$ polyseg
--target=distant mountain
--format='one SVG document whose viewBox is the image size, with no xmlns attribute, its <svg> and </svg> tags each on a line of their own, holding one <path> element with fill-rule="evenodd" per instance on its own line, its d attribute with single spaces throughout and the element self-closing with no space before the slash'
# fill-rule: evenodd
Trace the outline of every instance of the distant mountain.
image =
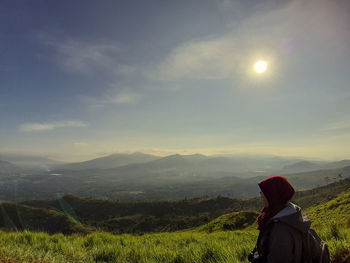
<svg viewBox="0 0 350 263">
<path fill-rule="evenodd" d="M 219 155 L 215 157 L 224 157 L 228 160 L 234 161 L 239 164 L 247 170 L 253 171 L 254 169 L 258 169 L 267 171 L 271 170 L 276 171 L 280 171 L 285 166 L 293 164 L 298 162 L 308 160 L 304 158 L 290 157 L 284 157 L 272 155 L 268 155 L 262 154 L 261 155 L 255 154 L 236 154 L 234 155 Z"/>
<path fill-rule="evenodd" d="M 160 157 L 139 153 L 132 154 L 115 154 L 83 162 L 66 164 L 55 167 L 55 170 L 73 171 L 99 169 L 112 169 L 116 168 L 116 172 L 122 171 L 127 173 L 135 171 L 143 172 L 152 171 L 158 172 L 164 170 L 174 170 L 186 172 L 193 172 L 202 174 L 215 173 L 219 175 L 224 173 L 228 173 L 243 177 L 252 177 L 265 174 L 278 173 L 286 165 L 292 164 L 301 159 L 293 158 L 285 158 L 274 156 L 207 156 L 199 154 L 185 155 L 175 154 L 164 157 Z M 110 170 L 108 173 L 114 172 Z"/>
<path fill-rule="evenodd" d="M 51 167 L 55 165 L 62 164 L 62 162 L 61 162 L 47 158 L 48 157 L 30 155 L 20 154 L 19 154 L 0 153 L 0 160 L 6 161 L 11 163 L 26 170 L 35 170 L 33 171 L 40 170 L 47 170 Z"/>
<path fill-rule="evenodd" d="M 235 176 L 247 178 L 248 177 L 254 177 L 258 175 L 265 175 L 279 172 L 283 165 L 292 163 L 297 159 L 286 159 L 275 157 L 264 158 L 254 157 L 221 156 L 207 156 L 199 154 L 186 155 L 174 154 L 148 162 L 118 167 L 114 170 L 110 169 L 105 173 L 110 174 L 134 174 L 138 173 L 145 174 L 151 173 L 170 172 L 177 174 L 206 177 L 208 175 L 217 177 L 222 176 Z"/>
<path fill-rule="evenodd" d="M 161 158 L 145 163 L 136 166 L 140 169 L 146 171 L 157 171 L 167 169 L 165 170 L 175 169 L 180 170 L 184 170 L 189 168 L 192 169 L 197 166 L 204 160 L 210 159 L 209 158 L 209 157 L 202 155 L 198 154 L 190 155 L 184 155 L 174 154 L 176 155 L 172 155 Z M 132 170 L 132 165 L 131 165 L 127 167 Z"/>
<path fill-rule="evenodd" d="M 21 171 L 21 169 L 13 164 L 9 162 L 0 160 L 0 173 L 16 173 Z"/>
<path fill-rule="evenodd" d="M 57 166 L 53 169 L 58 170 L 75 170 L 98 169 L 109 169 L 127 165 L 132 164 L 149 162 L 160 158 L 160 157 L 152 155 L 140 153 L 135 153 L 131 154 L 114 154 L 107 156 L 94 159 L 88 161 L 73 163 L 65 164 Z"/>
<path fill-rule="evenodd" d="M 336 169 L 343 168 L 347 166 L 350 166 L 350 160 L 344 160 L 335 162 L 307 161 L 301 161 L 294 163 L 293 164 L 284 166 L 282 170 L 282 173 L 296 173 L 314 171 L 319 170 L 332 169 Z"/>
<path fill-rule="evenodd" d="M 350 160 L 341 160 L 341 161 L 326 163 L 328 164 L 324 165 L 324 169 L 333 169 L 342 168 L 348 166 L 350 166 Z"/>
<path fill-rule="evenodd" d="M 192 155 L 177 155 L 162 157 L 149 156 L 157 159 L 141 163 L 133 163 L 115 168 L 103 169 L 99 168 L 81 169 L 82 165 L 70 170 L 66 169 L 26 173 L 15 175 L 10 173 L 2 175 L 0 179 L 0 200 L 46 199 L 67 194 L 72 194 L 84 197 L 91 197 L 124 201 L 159 200 L 175 200 L 205 196 L 216 196 L 221 195 L 242 198 L 248 198 L 256 195 L 259 191 L 257 183 L 265 178 L 279 172 L 277 168 L 284 164 L 291 164 L 295 159 L 268 157 L 251 157 L 246 160 L 242 157 Z M 350 177 L 350 168 L 336 168 L 294 173 L 286 173 L 285 175 L 297 190 L 305 190 L 335 182 Z M 120 155 L 114 155 L 82 163 L 91 167 L 103 167 L 110 161 L 115 165 L 119 165 Z M 140 161 L 139 156 L 146 157 L 142 154 L 134 154 L 128 161 Z M 304 163 L 306 168 L 310 167 L 309 163 Z M 338 165 L 344 165 L 343 161 Z"/>
<path fill-rule="evenodd" d="M 295 173 L 306 172 L 315 170 L 319 170 L 325 163 L 319 162 L 303 161 L 302 161 L 289 165 L 287 165 L 282 169 L 283 173 Z"/>
</svg>

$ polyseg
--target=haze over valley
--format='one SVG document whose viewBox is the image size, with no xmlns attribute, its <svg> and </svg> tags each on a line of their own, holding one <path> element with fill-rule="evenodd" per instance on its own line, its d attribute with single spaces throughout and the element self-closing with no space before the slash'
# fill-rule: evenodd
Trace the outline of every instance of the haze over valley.
<svg viewBox="0 0 350 263">
<path fill-rule="evenodd" d="M 48 199 L 70 194 L 79 196 L 127 201 L 164 200 L 181 200 L 187 198 L 225 196 L 237 198 L 247 198 L 257 196 L 258 192 L 257 182 L 271 175 L 278 174 L 286 176 L 298 190 L 309 189 L 341 180 L 350 176 L 350 160 L 343 160 L 335 162 L 318 161 L 299 158 L 290 158 L 266 155 L 242 155 L 208 156 L 200 154 L 186 155 L 175 154 L 163 157 L 141 153 L 125 154 L 119 153 L 82 162 L 70 163 L 63 163 L 45 158 L 21 155 L 20 156 L 1 154 L 3 160 L 0 163 L 0 199 L 16 201 L 34 199 Z"/>
</svg>

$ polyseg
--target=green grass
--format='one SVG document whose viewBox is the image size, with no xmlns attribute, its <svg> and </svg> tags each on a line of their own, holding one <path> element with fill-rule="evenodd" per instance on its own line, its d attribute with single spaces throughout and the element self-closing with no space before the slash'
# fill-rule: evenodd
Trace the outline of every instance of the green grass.
<svg viewBox="0 0 350 263">
<path fill-rule="evenodd" d="M 77 235 L 65 236 L 61 234 L 51 235 L 40 233 L 25 232 L 19 233 L 0 233 L 0 257 L 4 259 L 11 259 L 20 262 L 170 262 L 176 263 L 185 262 L 247 262 L 246 258 L 252 247 L 257 236 L 257 231 L 228 231 L 210 234 L 185 232 L 179 233 L 172 233 L 150 234 L 140 236 L 126 235 L 114 235 L 106 233 L 96 233 L 85 236 Z"/>
<path fill-rule="evenodd" d="M 25 232 L 12 233 L 0 232 L 0 262 L 56 263 L 67 262 L 77 263 L 82 262 L 86 263 L 93 262 L 132 262 L 149 263 L 153 262 L 172 263 L 209 263 L 220 262 L 224 263 L 241 262 L 247 262 L 247 256 L 254 246 L 258 233 L 253 224 L 249 228 L 244 228 L 256 217 L 256 212 L 238 212 L 222 216 L 198 228 L 181 232 L 134 235 L 125 234 L 121 235 L 99 232 L 86 235 L 80 234 L 67 235 L 59 234 L 50 235 L 45 233 Z M 332 261 L 337 263 L 350 261 L 350 189 L 332 200 L 310 208 L 305 211 L 313 222 L 313 226 L 322 238 L 329 245 Z M 242 228 L 246 230 L 222 231 Z"/>
<path fill-rule="evenodd" d="M 209 233 L 213 232 L 231 230 L 238 230 L 246 228 L 252 225 L 256 220 L 256 218 L 259 214 L 258 212 L 254 211 L 243 211 L 239 212 L 235 212 L 223 215 L 213 220 L 208 223 L 196 228 L 195 227 L 195 231 L 204 231 Z"/>
<path fill-rule="evenodd" d="M 340 226 L 350 228 L 350 189 L 348 191 L 340 194 L 335 198 L 329 201 L 316 206 L 310 208 L 305 211 L 312 221 L 314 227 L 326 227 L 334 222 Z"/>
<path fill-rule="evenodd" d="M 258 234 L 257 230 L 241 230 L 210 233 L 188 232 L 151 234 L 136 236 L 126 234 L 122 235 L 114 235 L 107 233 L 96 233 L 85 236 L 76 234 L 69 236 L 60 234 L 50 235 L 43 233 L 24 232 L 16 233 L 8 233 L 0 232 L 0 259 L 10 259 L 16 262 L 118 262 L 139 262 L 143 263 L 158 262 L 170 263 L 215 262 L 247 262 L 246 258 L 253 247 Z M 338 229 L 338 236 L 328 227 L 318 231 L 323 239 L 327 242 L 333 259 L 349 256 L 350 246 L 350 229 Z"/>
</svg>

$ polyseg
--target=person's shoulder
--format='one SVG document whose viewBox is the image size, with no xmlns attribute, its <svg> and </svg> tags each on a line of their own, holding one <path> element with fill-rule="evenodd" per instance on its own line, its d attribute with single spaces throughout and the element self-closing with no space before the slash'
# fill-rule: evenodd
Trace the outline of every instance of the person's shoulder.
<svg viewBox="0 0 350 263">
<path fill-rule="evenodd" d="M 271 230 L 274 231 L 290 231 L 291 228 L 293 228 L 289 225 L 285 223 L 284 222 L 277 219 L 273 219 L 271 223 L 270 222 L 271 226 Z"/>
<path fill-rule="evenodd" d="M 273 219 L 271 223 L 269 224 L 273 224 L 271 226 L 271 231 L 270 235 L 277 236 L 281 235 L 286 236 L 284 235 L 289 235 L 293 236 L 297 234 L 299 231 L 292 226 L 284 222 L 277 219 Z"/>
</svg>

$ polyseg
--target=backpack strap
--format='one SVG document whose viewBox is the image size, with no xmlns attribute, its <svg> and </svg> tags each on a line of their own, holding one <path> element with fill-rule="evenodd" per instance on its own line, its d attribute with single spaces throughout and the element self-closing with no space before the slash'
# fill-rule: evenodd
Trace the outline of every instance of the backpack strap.
<svg viewBox="0 0 350 263">
<path fill-rule="evenodd" d="M 310 239 L 310 235 L 307 233 L 302 233 L 301 231 L 302 237 L 302 262 L 308 263 L 312 263 L 311 247 L 310 244 L 311 240 Z"/>
</svg>

